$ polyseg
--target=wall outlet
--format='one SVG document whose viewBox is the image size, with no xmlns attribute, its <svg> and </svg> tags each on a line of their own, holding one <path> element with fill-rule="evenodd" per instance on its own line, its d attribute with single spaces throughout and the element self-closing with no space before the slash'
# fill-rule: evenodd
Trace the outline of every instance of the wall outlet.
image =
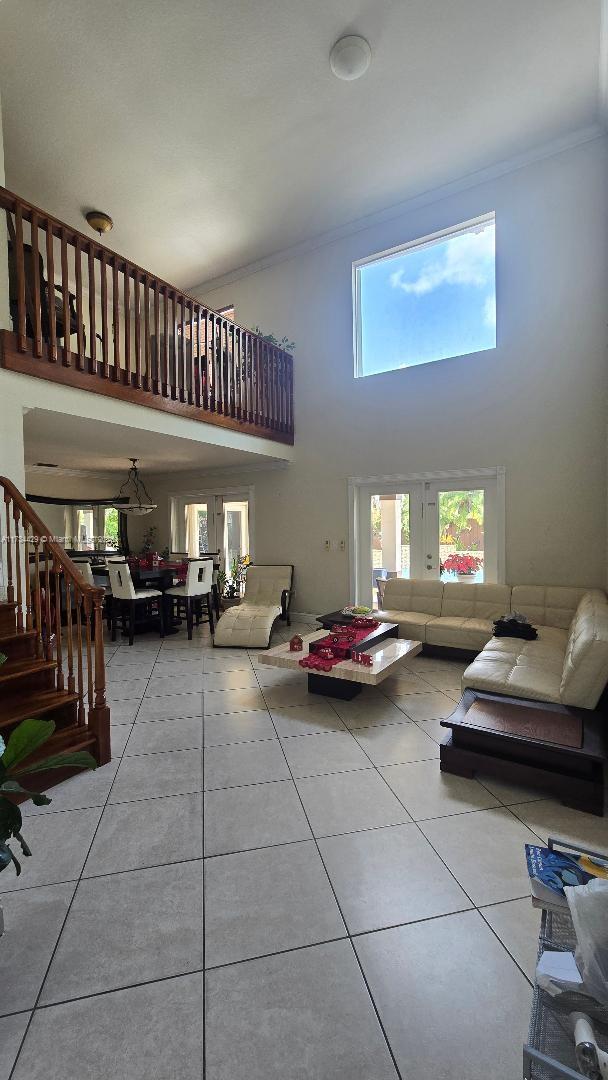
<svg viewBox="0 0 608 1080">
<path fill-rule="evenodd" d="M 346 542 L 343 538 L 341 541 L 340 539 L 340 549 L 343 553 L 346 549 Z"/>
<path fill-rule="evenodd" d="M 324 542 L 324 550 L 329 551 L 331 547 L 331 542 L 329 539 L 325 539 Z"/>
</svg>

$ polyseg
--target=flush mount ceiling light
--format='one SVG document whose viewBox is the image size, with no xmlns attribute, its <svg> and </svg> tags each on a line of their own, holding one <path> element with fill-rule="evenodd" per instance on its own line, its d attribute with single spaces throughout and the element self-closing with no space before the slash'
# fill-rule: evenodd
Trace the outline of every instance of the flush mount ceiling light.
<svg viewBox="0 0 608 1080">
<path fill-rule="evenodd" d="M 104 212 L 93 210 L 85 214 L 87 222 L 91 228 L 98 232 L 100 236 L 109 231 L 113 228 L 113 222 L 110 216 Z"/>
<path fill-rule="evenodd" d="M 140 478 L 137 466 L 138 459 L 131 458 L 131 467 L 128 472 L 127 478 L 120 489 L 115 506 L 120 513 L 136 516 L 144 516 L 157 508 L 157 504 L 153 504 L 144 482 Z M 130 499 L 129 504 L 118 501 L 126 496 Z M 147 501 L 142 500 L 144 494 Z"/>
<path fill-rule="evenodd" d="M 353 35 L 343 37 L 336 42 L 331 50 L 329 59 L 332 72 L 337 78 L 348 81 L 354 80 L 362 76 L 367 70 L 371 61 L 371 49 L 369 44 L 362 36 Z"/>
</svg>

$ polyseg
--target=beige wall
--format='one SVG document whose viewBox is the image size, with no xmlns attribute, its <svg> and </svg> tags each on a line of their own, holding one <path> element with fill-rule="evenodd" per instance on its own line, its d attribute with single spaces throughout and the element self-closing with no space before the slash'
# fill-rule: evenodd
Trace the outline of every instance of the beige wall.
<svg viewBox="0 0 608 1080">
<path fill-rule="evenodd" d="M 347 477 L 501 465 L 506 467 L 506 580 L 583 585 L 604 584 L 606 545 L 606 367 L 608 274 L 607 139 L 600 139 L 452 196 L 217 289 L 199 291 L 214 308 L 235 301 L 237 321 L 293 338 L 297 343 L 295 363 L 296 448 L 294 464 L 287 470 L 237 475 L 240 481 L 255 483 L 257 559 L 295 562 L 298 610 L 319 611 L 346 600 L 349 591 L 348 552 L 339 552 L 339 540 L 348 538 Z M 497 213 L 498 348 L 492 351 L 358 380 L 353 379 L 351 304 L 351 261 L 493 210 Z M 332 540 L 331 551 L 324 551 L 324 538 Z"/>
</svg>

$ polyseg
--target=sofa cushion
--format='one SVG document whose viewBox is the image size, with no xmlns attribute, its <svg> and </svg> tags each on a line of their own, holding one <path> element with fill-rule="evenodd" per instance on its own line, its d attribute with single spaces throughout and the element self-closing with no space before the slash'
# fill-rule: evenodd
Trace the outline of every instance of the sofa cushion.
<svg viewBox="0 0 608 1080">
<path fill-rule="evenodd" d="M 579 604 L 569 633 L 561 683 L 561 696 L 563 703 L 594 709 L 608 680 L 608 603 L 604 594 L 599 590 L 590 590 L 584 595 Z"/>
<path fill-rule="evenodd" d="M 560 702 L 560 687 L 564 660 L 565 640 L 543 641 L 540 637 L 535 642 L 512 638 L 492 639 L 474 661 L 466 668 L 462 678 L 462 689 L 471 688 L 536 700 Z"/>
<path fill-rule="evenodd" d="M 512 587 L 511 608 L 526 615 L 531 623 L 536 627 L 540 625 L 556 627 L 568 630 L 576 612 L 579 602 L 587 590 L 583 589 L 554 586 L 516 585 Z"/>
<path fill-rule="evenodd" d="M 492 622 L 487 619 L 442 616 L 438 618 L 431 618 L 426 627 L 426 642 L 430 644 L 478 651 L 482 649 L 492 636 L 493 629 Z"/>
<path fill-rule="evenodd" d="M 426 626 L 434 617 L 431 615 L 420 612 L 408 612 L 397 610 L 387 610 L 383 609 L 376 614 L 377 619 L 382 622 L 393 622 L 399 624 L 399 637 L 424 642 L 426 641 Z"/>
<path fill-rule="evenodd" d="M 441 616 L 483 619 L 491 622 L 510 610 L 511 604 L 511 586 L 486 583 L 446 583 L 444 587 L 441 610 Z"/>
<path fill-rule="evenodd" d="M 441 615 L 441 605 L 444 586 L 442 582 L 422 579 L 409 579 L 397 577 L 386 580 L 384 591 L 383 606 L 384 610 L 414 612 L 437 616 Z"/>
</svg>

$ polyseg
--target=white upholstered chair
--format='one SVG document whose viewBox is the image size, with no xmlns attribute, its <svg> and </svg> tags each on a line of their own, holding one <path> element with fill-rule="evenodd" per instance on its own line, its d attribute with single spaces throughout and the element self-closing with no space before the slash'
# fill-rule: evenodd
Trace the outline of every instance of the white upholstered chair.
<svg viewBox="0 0 608 1080">
<path fill-rule="evenodd" d="M 163 595 L 161 591 L 153 589 L 135 589 L 127 560 L 110 559 L 107 563 L 112 597 L 110 612 L 111 632 L 112 641 L 116 641 L 116 624 L 120 614 L 124 632 L 128 619 L 129 645 L 133 644 L 135 624 L 136 608 L 144 605 L 150 608 L 156 608 L 158 613 L 160 636 L 164 638 L 164 622 Z"/>
<path fill-rule="evenodd" d="M 211 634 L 214 632 L 214 625 L 212 605 L 213 559 L 190 560 L 188 564 L 187 576 L 185 584 L 170 587 L 165 592 L 166 604 L 172 606 L 176 603 L 178 615 L 183 605 L 186 615 L 188 639 L 192 640 L 194 617 L 198 626 L 201 615 L 201 610 L 205 605 Z"/>
<path fill-rule="evenodd" d="M 213 645 L 223 647 L 267 648 L 269 644 L 274 624 L 280 616 L 290 625 L 289 612 L 293 575 L 293 565 L 265 565 L 253 564 L 248 567 L 244 598 L 240 605 L 229 608 L 218 621 Z"/>
<path fill-rule="evenodd" d="M 72 558 L 72 561 L 76 566 L 81 575 L 88 584 L 95 586 L 92 568 L 89 560 L 84 558 Z"/>
</svg>

